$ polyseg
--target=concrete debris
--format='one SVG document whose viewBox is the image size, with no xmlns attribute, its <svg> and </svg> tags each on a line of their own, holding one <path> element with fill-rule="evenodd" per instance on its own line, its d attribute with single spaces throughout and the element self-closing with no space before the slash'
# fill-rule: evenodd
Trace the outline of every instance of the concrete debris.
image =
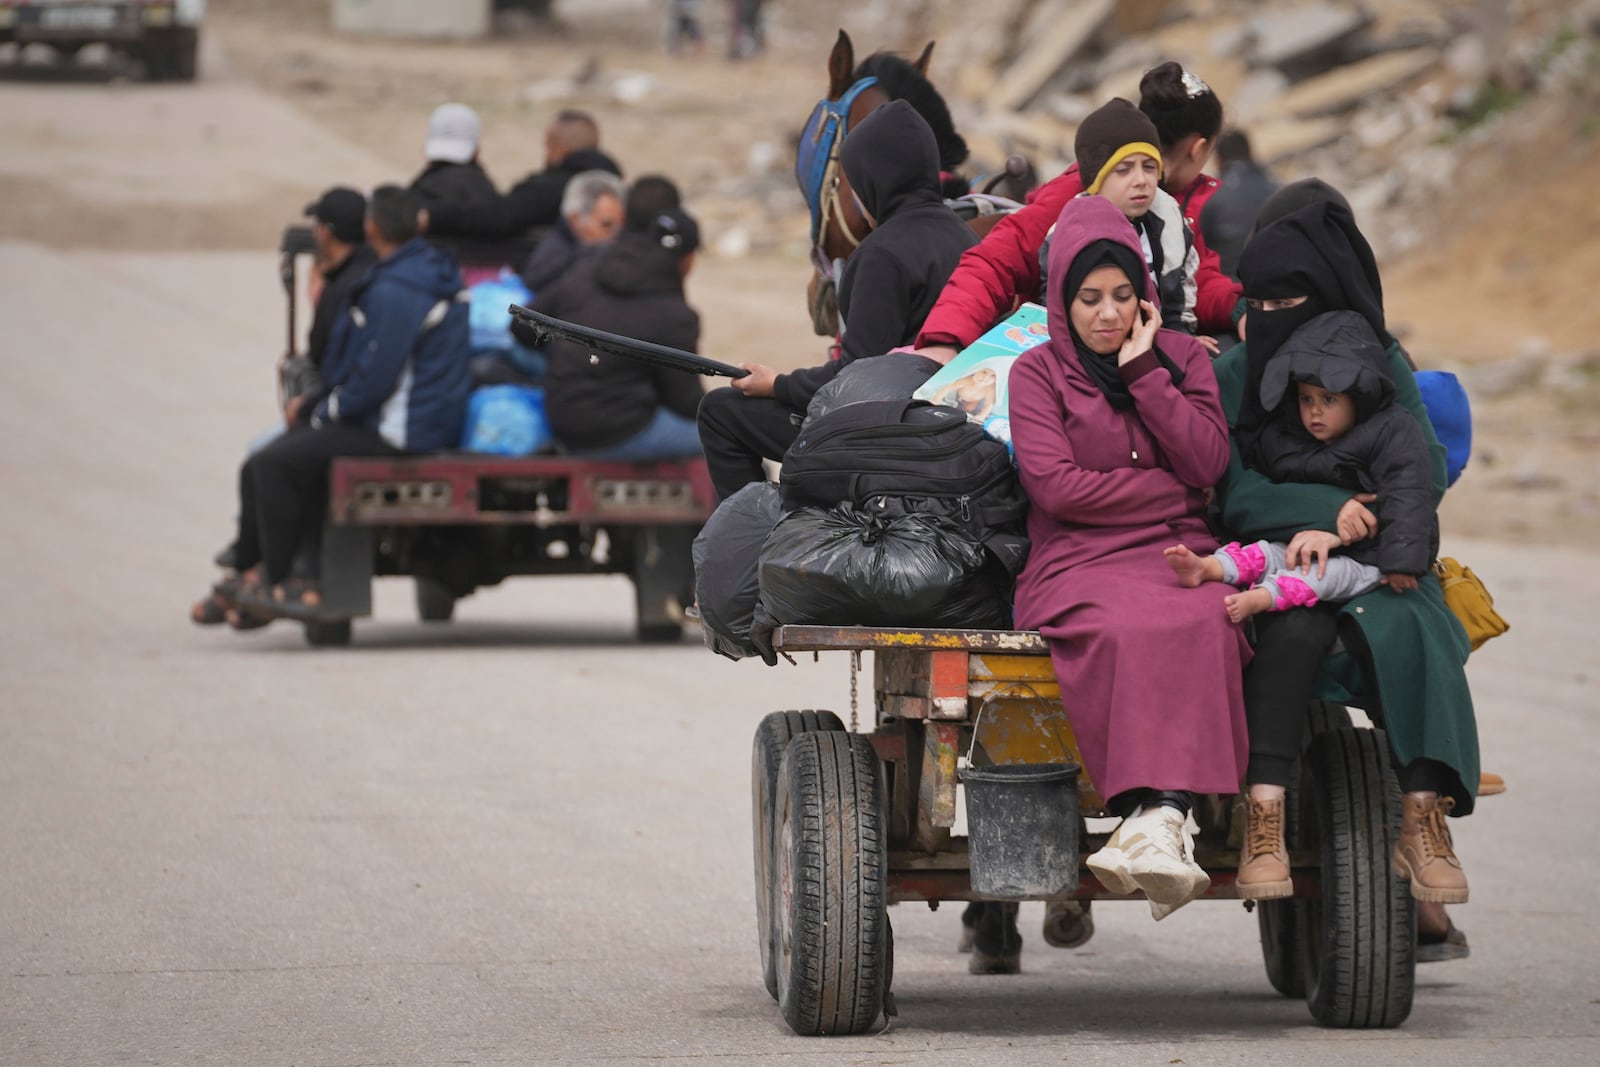
<svg viewBox="0 0 1600 1067">
<path fill-rule="evenodd" d="M 1274 69 L 1264 69 L 1251 72 L 1238 89 L 1227 101 L 1227 107 L 1236 123 L 1248 124 L 1266 112 L 1287 90 L 1289 83 L 1286 76 Z"/>
<path fill-rule="evenodd" d="M 1377 95 L 1393 91 L 1438 64 L 1441 58 L 1433 49 L 1416 49 L 1411 51 L 1380 55 L 1336 70 L 1294 86 L 1273 103 L 1272 112 L 1304 118 L 1344 113 Z"/>
<path fill-rule="evenodd" d="M 1297 7 L 1257 14 L 1248 21 L 1249 32 L 1254 43 L 1247 56 L 1251 67 L 1276 67 L 1291 73 L 1298 68 L 1327 69 L 1335 62 L 1340 48 L 1372 26 L 1374 15 L 1361 9 L 1330 3 L 1314 3 Z"/>
<path fill-rule="evenodd" d="M 1002 74 L 989 98 L 990 107 L 1014 111 L 1031 101 L 1064 66 L 1075 58 L 1107 23 L 1115 7 L 1114 0 L 1047 0 L 1044 5 L 1056 10 L 1055 17 L 1046 22 L 1036 38 L 1030 41 L 1013 64 Z"/>
</svg>

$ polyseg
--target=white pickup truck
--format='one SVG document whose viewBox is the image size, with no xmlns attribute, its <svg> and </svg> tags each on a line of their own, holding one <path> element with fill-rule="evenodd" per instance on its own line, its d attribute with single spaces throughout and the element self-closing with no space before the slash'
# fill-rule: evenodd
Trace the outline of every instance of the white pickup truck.
<svg viewBox="0 0 1600 1067">
<path fill-rule="evenodd" d="M 47 45 L 68 58 L 88 44 L 105 44 L 114 51 L 141 60 L 151 80 L 190 81 L 196 78 L 199 31 L 205 9 L 205 0 L 0 0 L 0 44 L 14 42 L 21 46 L 37 43 Z"/>
</svg>

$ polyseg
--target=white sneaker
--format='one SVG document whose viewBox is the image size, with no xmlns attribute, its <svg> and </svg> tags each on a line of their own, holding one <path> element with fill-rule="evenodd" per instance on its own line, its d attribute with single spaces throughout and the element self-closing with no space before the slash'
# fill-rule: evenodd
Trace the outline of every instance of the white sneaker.
<svg viewBox="0 0 1600 1067">
<path fill-rule="evenodd" d="M 1130 815 L 1118 824 L 1105 845 L 1086 859 L 1085 864 L 1109 892 L 1119 895 L 1130 895 L 1136 892 L 1139 886 L 1132 879 L 1129 867 L 1129 859 L 1122 847 L 1122 834 L 1135 816 Z"/>
<path fill-rule="evenodd" d="M 1123 863 L 1119 872 L 1145 893 L 1150 902 L 1153 919 L 1158 921 L 1204 893 L 1210 885 L 1209 876 L 1192 860 L 1192 836 L 1186 814 L 1163 804 L 1142 811 L 1120 824 L 1117 844 Z"/>
</svg>

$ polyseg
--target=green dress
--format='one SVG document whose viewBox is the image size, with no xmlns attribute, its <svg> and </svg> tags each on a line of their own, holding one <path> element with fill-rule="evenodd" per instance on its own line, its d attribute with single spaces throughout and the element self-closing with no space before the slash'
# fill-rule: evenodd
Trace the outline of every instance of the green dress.
<svg viewBox="0 0 1600 1067">
<path fill-rule="evenodd" d="M 1477 733 L 1471 696 L 1463 668 L 1471 647 L 1465 631 L 1444 602 L 1437 578 L 1431 572 L 1420 579 L 1418 590 L 1401 594 L 1383 587 L 1346 602 L 1340 612 L 1340 626 L 1358 626 L 1373 657 L 1375 678 L 1366 679 L 1349 653 L 1330 655 L 1318 685 L 1320 698 L 1372 709 L 1376 695 L 1390 743 L 1401 766 L 1425 757 L 1452 768 L 1460 779 L 1447 791 L 1456 801 L 1454 815 L 1468 815 L 1474 806 L 1479 770 Z M 1229 468 L 1216 488 L 1225 529 L 1243 543 L 1263 539 L 1286 542 L 1305 528 L 1336 532 L 1337 511 L 1352 496 L 1348 490 L 1322 484 L 1274 483 L 1267 476 L 1244 465 L 1237 438 L 1232 438 Z M 1432 454 L 1436 503 L 1446 487 L 1445 451 L 1436 438 L 1413 375 L 1397 342 L 1387 350 L 1396 389 L 1395 402 L 1412 411 L 1424 429 Z M 1214 367 L 1229 428 L 1234 428 L 1249 372 L 1245 345 L 1239 344 L 1216 360 Z"/>
</svg>

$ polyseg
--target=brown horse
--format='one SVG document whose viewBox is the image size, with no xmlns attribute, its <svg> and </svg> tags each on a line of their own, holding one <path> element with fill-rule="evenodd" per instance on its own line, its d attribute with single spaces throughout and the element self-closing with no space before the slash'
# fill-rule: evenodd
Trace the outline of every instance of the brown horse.
<svg viewBox="0 0 1600 1067">
<path fill-rule="evenodd" d="M 851 128 L 884 102 L 902 98 L 920 113 L 934 132 L 940 155 L 940 164 L 948 179 L 946 196 L 958 196 L 965 191 L 965 181 L 953 172 L 969 158 L 966 142 L 955 130 L 948 106 L 926 75 L 935 44 L 928 43 L 914 62 L 889 52 L 875 52 L 857 65 L 851 38 L 841 29 L 828 59 L 829 94 L 817 105 L 799 140 L 796 169 L 797 179 L 811 209 L 814 275 L 808 288 L 808 303 L 817 333 L 828 336 L 837 332 L 837 312 L 832 298 L 840 267 L 870 230 L 838 162 L 839 146 Z M 981 237 L 1001 216 L 978 209 L 968 222 Z"/>
</svg>

